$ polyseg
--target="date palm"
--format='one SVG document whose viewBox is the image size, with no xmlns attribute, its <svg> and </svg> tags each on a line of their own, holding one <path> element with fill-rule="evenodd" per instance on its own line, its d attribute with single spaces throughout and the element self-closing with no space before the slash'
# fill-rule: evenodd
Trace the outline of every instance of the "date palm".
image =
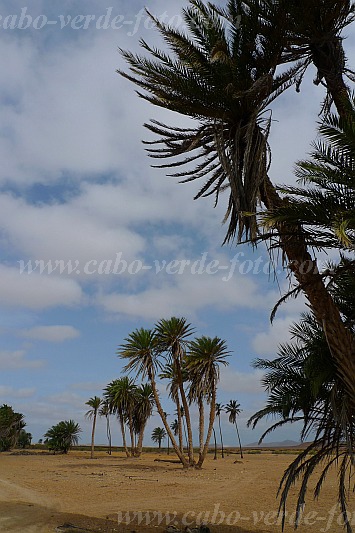
<svg viewBox="0 0 355 533">
<path fill-rule="evenodd" d="M 167 389 L 169 392 L 169 397 L 171 397 L 174 402 L 176 406 L 176 410 L 178 426 L 178 433 L 174 436 L 178 436 L 179 440 L 179 446 L 182 453 L 184 448 L 183 443 L 183 419 L 180 399 L 179 392 L 179 386 L 178 382 L 177 373 L 174 369 L 174 365 L 167 362 L 159 376 L 160 379 L 165 379 L 169 380 L 169 384 L 167 385 Z M 183 381 L 185 382 L 187 378 L 186 371 L 185 369 L 182 369 L 183 377 Z"/>
<path fill-rule="evenodd" d="M 133 416 L 133 420 L 135 429 L 138 434 L 137 451 L 136 456 L 139 458 L 142 452 L 144 433 L 147 423 L 152 414 L 155 401 L 154 400 L 154 396 L 151 384 L 145 383 L 138 387 L 136 393 L 136 397 Z"/>
<path fill-rule="evenodd" d="M 355 444 L 355 435 L 353 426 L 344 415 L 347 400 L 343 390 L 339 383 L 335 362 L 330 351 L 323 331 L 312 314 L 302 314 L 300 322 L 293 325 L 290 330 L 292 341 L 280 346 L 277 358 L 273 360 L 257 359 L 253 365 L 267 371 L 263 379 L 263 384 L 268 394 L 268 400 L 265 408 L 254 414 L 247 424 L 254 426 L 263 418 L 272 416 L 277 420 L 262 434 L 261 439 L 276 428 L 288 423 L 302 422 L 303 426 L 301 437 L 305 441 L 312 431 L 312 442 L 288 467 L 280 483 L 281 502 L 280 509 L 285 517 L 287 496 L 294 482 L 301 476 L 302 480 L 298 496 L 296 523 L 299 519 L 310 477 L 316 475 L 315 468 L 318 467 L 318 480 L 315 486 L 314 496 L 318 496 L 329 469 L 336 461 L 339 465 L 338 493 L 347 531 L 352 532 L 351 525 L 346 516 L 348 494 L 346 488 L 346 477 L 350 478 L 353 471 L 353 451 Z M 355 293 L 355 275 L 349 276 L 349 271 L 345 270 L 336 280 L 332 289 L 335 298 L 341 299 L 339 303 L 345 319 L 350 318 L 354 328 L 353 318 L 354 308 L 349 304 L 353 301 Z M 346 315 L 350 308 L 350 316 Z"/>
<path fill-rule="evenodd" d="M 240 404 L 238 403 L 234 400 L 230 400 L 228 404 L 225 407 L 225 411 L 229 416 L 228 418 L 230 423 L 234 424 L 235 425 L 237 434 L 240 452 L 241 459 L 243 459 L 243 453 L 241 441 L 237 422 L 237 416 L 241 413 Z"/>
<path fill-rule="evenodd" d="M 97 417 L 102 401 L 100 397 L 95 396 L 91 398 L 85 404 L 92 408 L 88 411 L 87 411 L 85 415 L 88 419 L 92 420 L 92 426 L 91 447 L 91 459 L 95 458 L 94 457 L 95 439 L 95 433 Z"/>
<path fill-rule="evenodd" d="M 188 441 L 188 453 L 190 466 L 195 465 L 193 447 L 192 427 L 188 403 L 184 387 L 184 359 L 189 338 L 193 332 L 191 325 L 183 318 L 173 317 L 169 319 L 162 319 L 156 324 L 155 331 L 156 346 L 159 353 L 166 354 L 175 374 L 186 422 Z"/>
<path fill-rule="evenodd" d="M 101 406 L 99 412 L 99 416 L 101 417 L 105 417 L 106 419 L 106 432 L 109 446 L 108 453 L 110 456 L 112 453 L 112 440 L 110 424 L 110 415 L 111 413 L 109 403 L 107 399 L 102 401 Z"/>
<path fill-rule="evenodd" d="M 212 433 L 216 410 L 216 400 L 217 386 L 219 379 L 219 365 L 228 365 L 226 358 L 230 354 L 225 341 L 217 337 L 212 338 L 203 336 L 189 342 L 188 351 L 186 358 L 186 367 L 189 374 L 190 384 L 191 388 L 196 391 L 196 395 L 206 398 L 210 406 L 208 429 L 204 445 L 202 450 L 199 454 L 199 458 L 196 467 L 201 468 L 207 453 Z"/>
<path fill-rule="evenodd" d="M 158 447 L 160 451 L 161 448 L 161 444 L 162 440 L 166 438 L 167 434 L 164 428 L 163 428 L 158 427 L 154 429 L 151 436 L 152 441 L 158 443 Z"/>
<path fill-rule="evenodd" d="M 152 330 L 142 328 L 134 331 L 125 339 L 125 343 L 120 346 L 117 353 L 121 358 L 128 361 L 123 370 L 129 372 L 134 372 L 136 376 L 142 379 L 148 378 L 151 385 L 156 406 L 166 431 L 169 436 L 175 451 L 181 462 L 184 467 L 188 467 L 188 463 L 182 453 L 172 433 L 164 414 L 156 384 L 156 377 L 157 373 L 162 367 L 158 357 L 157 345 L 155 335 Z"/>
<path fill-rule="evenodd" d="M 131 456 L 132 451 L 130 452 L 127 446 L 125 430 L 125 423 L 127 419 L 127 397 L 130 406 L 132 403 L 132 397 L 130 400 L 129 392 L 133 390 L 134 382 L 126 377 L 122 377 L 109 383 L 104 390 L 104 396 L 108 403 L 111 413 L 117 415 L 120 425 L 123 446 L 127 457 Z"/>
<path fill-rule="evenodd" d="M 221 442 L 221 455 L 223 459 L 224 457 L 224 453 L 223 438 L 222 434 L 220 417 L 221 413 L 222 412 L 224 411 L 224 407 L 222 404 L 218 403 L 216 403 L 216 415 L 218 419 L 219 430 Z"/>
<path fill-rule="evenodd" d="M 325 85 L 326 101 L 322 103 L 322 111 L 328 111 L 332 100 L 342 120 L 346 120 L 352 108 L 346 77 L 354 78 L 347 66 L 342 34 L 345 27 L 354 20 L 354 3 L 348 0 L 281 0 L 277 2 L 265 0 L 229 0 L 224 9 L 196 0 L 191 0 L 183 12 L 187 33 L 172 28 L 151 17 L 169 49 L 166 53 L 140 41 L 146 56 L 121 51 L 130 68 L 130 73 L 119 72 L 139 87 L 139 96 L 156 106 L 190 117 L 194 122 L 191 128 L 180 128 L 153 121 L 145 126 L 159 138 L 148 143 L 151 156 L 163 161 L 160 167 L 178 169 L 172 174 L 186 182 L 202 178 L 204 182 L 196 198 L 215 194 L 216 203 L 225 191 L 229 194 L 225 219 L 229 223 L 225 240 L 257 240 L 262 230 L 257 219 L 258 202 L 270 213 L 287 206 L 288 198 L 278 191 L 268 176 L 269 159 L 268 138 L 271 121 L 266 111 L 273 100 L 293 84 L 298 89 L 306 69 L 312 64 L 317 68 L 316 83 Z M 355 410 L 355 337 L 344 322 L 337 306 L 326 287 L 315 257 L 308 249 L 307 228 L 302 221 L 274 220 L 271 237 L 276 237 L 282 256 L 299 287 L 305 294 L 312 310 L 326 332 L 327 341 L 343 380 L 353 417 Z M 188 168 L 178 168 L 188 163 Z"/>
<path fill-rule="evenodd" d="M 170 426 L 173 431 L 174 435 L 174 436 L 178 436 L 179 432 L 179 424 L 177 419 L 175 419 L 171 424 Z"/>
<path fill-rule="evenodd" d="M 49 429 L 44 436 L 46 438 L 45 442 L 48 446 L 52 450 L 67 454 L 71 447 L 77 445 L 79 441 L 79 435 L 81 431 L 79 424 L 72 420 L 62 421 L 57 424 Z"/>
</svg>

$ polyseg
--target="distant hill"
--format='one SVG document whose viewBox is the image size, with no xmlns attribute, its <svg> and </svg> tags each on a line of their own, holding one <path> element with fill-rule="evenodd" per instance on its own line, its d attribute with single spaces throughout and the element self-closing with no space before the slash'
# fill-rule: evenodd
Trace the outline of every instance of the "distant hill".
<svg viewBox="0 0 355 533">
<path fill-rule="evenodd" d="M 243 447 L 247 448 L 280 448 L 284 447 L 285 448 L 301 446 L 302 445 L 298 442 L 291 440 L 283 440 L 285 441 L 277 442 L 264 442 L 260 445 L 256 442 L 248 444 Z"/>
</svg>

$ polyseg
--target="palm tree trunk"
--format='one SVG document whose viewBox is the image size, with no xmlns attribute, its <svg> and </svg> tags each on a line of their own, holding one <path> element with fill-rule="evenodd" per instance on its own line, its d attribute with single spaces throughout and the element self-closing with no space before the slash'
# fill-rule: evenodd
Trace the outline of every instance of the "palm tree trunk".
<svg viewBox="0 0 355 533">
<path fill-rule="evenodd" d="M 313 259 L 308 251 L 304 234 L 301 227 L 297 225 L 291 226 L 285 223 L 281 223 L 276 226 L 283 251 L 289 262 L 289 267 L 304 292 L 319 323 L 324 330 L 329 348 L 337 366 L 338 374 L 343 383 L 352 405 L 352 409 L 355 410 L 355 340 L 353 335 L 346 327 L 343 322 L 338 308 L 325 286 L 317 266 L 317 261 Z M 268 177 L 266 178 L 263 202 L 267 208 L 271 210 L 286 204 L 288 199 L 281 199 Z"/>
<path fill-rule="evenodd" d="M 125 433 L 125 429 L 123 415 L 121 412 L 119 415 L 120 425 L 121 429 L 123 446 L 127 457 L 129 457 L 131 456 L 127 446 Z"/>
<path fill-rule="evenodd" d="M 157 389 L 154 374 L 152 371 L 148 373 L 148 377 L 151 384 L 156 406 L 164 426 L 167 433 L 170 438 L 172 445 L 174 449 L 184 468 L 188 468 L 189 464 L 185 458 L 178 445 L 177 444 L 170 427 L 168 423 L 161 404 L 159 395 Z"/>
<path fill-rule="evenodd" d="M 221 426 L 220 419 L 220 415 L 218 415 L 219 428 L 221 443 L 221 455 L 223 459 L 224 457 L 224 451 L 223 440 Z"/>
<path fill-rule="evenodd" d="M 235 424 L 237 433 L 238 439 L 239 444 L 240 452 L 241 459 L 243 459 L 243 454 L 241 441 L 238 427 L 237 422 L 237 420 L 235 420 Z"/>
<path fill-rule="evenodd" d="M 94 412 L 93 421 L 92 433 L 91 444 L 91 459 L 95 458 L 94 457 L 94 449 L 95 443 L 94 445 L 95 437 L 95 431 L 96 423 L 97 413 L 96 411 Z"/>
<path fill-rule="evenodd" d="M 187 434 L 185 418 L 184 419 L 184 415 L 182 415 L 182 424 L 184 432 L 185 441 L 186 445 L 186 450 L 188 450 L 188 446 L 189 446 Z"/>
<path fill-rule="evenodd" d="M 213 427 L 214 443 L 214 460 L 217 460 L 217 446 L 216 435 L 214 427 Z"/>
<path fill-rule="evenodd" d="M 338 308 L 326 289 L 322 278 L 317 267 L 317 262 L 313 260 L 307 249 L 303 232 L 300 227 L 280 223 L 277 228 L 284 253 L 288 259 L 290 268 L 305 294 L 318 321 L 324 330 L 329 348 L 337 366 L 338 374 L 344 385 L 345 390 L 350 399 L 352 412 L 355 412 L 355 340 L 353 335 L 344 325 Z M 346 118 L 352 108 L 349 96 L 349 92 L 343 78 L 343 69 L 344 51 L 340 40 L 336 39 L 329 44 L 326 51 L 322 41 L 320 49 L 314 48 L 313 55 L 313 61 L 318 70 L 319 79 L 324 78 L 327 88 L 331 95 L 340 117 Z M 268 209 L 276 208 L 287 202 L 279 196 L 270 180 L 266 176 L 262 201 Z"/>
<path fill-rule="evenodd" d="M 319 82 L 324 79 L 328 90 L 331 95 L 340 117 L 346 117 L 352 109 L 349 98 L 349 91 L 343 79 L 344 61 L 345 54 L 343 49 L 342 42 L 339 38 L 335 38 L 331 41 L 327 42 L 323 41 L 313 46 L 312 55 L 313 62 L 318 70 L 318 76 Z"/>
<path fill-rule="evenodd" d="M 204 405 L 202 397 L 201 396 L 198 400 L 199 416 L 199 457 L 201 456 L 203 452 L 204 442 Z"/>
<path fill-rule="evenodd" d="M 183 381 L 181 369 L 181 356 L 177 356 L 176 366 L 178 383 L 182 402 L 184 410 L 186 423 L 187 427 L 188 441 L 188 453 L 190 467 L 195 465 L 193 446 L 193 442 L 191 421 L 188 403 L 186 398 L 185 391 L 183 385 Z"/>
<path fill-rule="evenodd" d="M 209 424 L 206 438 L 202 454 L 199 458 L 196 468 L 201 468 L 207 454 L 210 441 L 213 429 L 213 425 L 215 420 L 216 406 L 216 384 L 213 384 L 211 399 L 209 419 Z"/>
<path fill-rule="evenodd" d="M 182 454 L 184 453 L 183 436 L 183 431 L 182 426 L 183 422 L 182 421 L 181 410 L 180 401 L 178 393 L 177 392 L 176 399 L 176 404 L 177 408 L 178 430 L 179 446 Z"/>
<path fill-rule="evenodd" d="M 142 453 L 143 443 L 144 433 L 146 425 L 146 422 L 141 426 L 140 431 L 137 445 L 136 452 L 136 457 L 140 457 Z"/>
<path fill-rule="evenodd" d="M 136 453 L 135 446 L 135 439 L 134 435 L 133 422 L 132 415 L 133 414 L 129 413 L 129 418 L 128 423 L 129 421 L 129 427 L 131 442 L 131 453 L 132 457 L 134 457 Z"/>
<path fill-rule="evenodd" d="M 106 428 L 108 441 L 109 445 L 109 449 L 108 454 L 111 455 L 112 453 L 112 442 L 110 424 L 109 415 L 107 415 L 106 418 Z"/>
</svg>

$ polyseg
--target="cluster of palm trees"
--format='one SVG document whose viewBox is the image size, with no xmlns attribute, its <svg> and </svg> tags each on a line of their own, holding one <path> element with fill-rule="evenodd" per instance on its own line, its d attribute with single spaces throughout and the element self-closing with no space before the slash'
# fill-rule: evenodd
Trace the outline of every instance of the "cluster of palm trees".
<svg viewBox="0 0 355 533">
<path fill-rule="evenodd" d="M 162 421 L 165 430 L 175 451 L 183 466 L 201 468 L 208 450 L 215 418 L 217 386 L 219 379 L 219 365 L 227 365 L 226 357 L 230 356 L 225 341 L 217 337 L 212 338 L 204 336 L 193 339 L 190 338 L 194 330 L 185 318 L 173 317 L 169 319 L 162 319 L 150 330 L 142 328 L 134 331 L 128 336 L 118 350 L 118 356 L 127 362 L 124 368 L 125 372 L 134 372 L 136 378 L 147 379 L 152 388 L 156 407 Z M 168 386 L 169 394 L 176 406 L 177 420 L 178 442 L 168 422 L 166 414 L 163 409 L 157 386 L 157 378 L 169 380 Z M 199 421 L 199 449 L 197 461 L 195 461 L 192 431 L 191 405 L 197 406 Z M 187 457 L 185 456 L 182 435 L 182 407 L 183 409 L 187 435 Z M 208 424 L 205 432 L 205 409 L 206 405 L 208 409 Z"/>
<path fill-rule="evenodd" d="M 225 220 L 228 224 L 226 241 L 267 241 L 271 251 L 278 249 L 293 282 L 292 295 L 304 292 L 314 318 L 322 332 L 334 366 L 334 379 L 328 383 L 333 401 L 329 405 L 326 425 L 321 424 L 322 446 L 312 457 L 306 454 L 285 479 L 285 495 L 298 478 L 302 478 L 298 510 L 302 508 L 309 470 L 325 459 L 328 466 L 346 449 L 347 463 L 341 463 L 339 497 L 347 530 L 352 531 L 346 515 L 344 472 L 351 470 L 355 438 L 355 333 L 329 286 L 344 271 L 341 263 L 331 270 L 320 271 L 316 253 L 331 248 L 352 255 L 346 271 L 353 279 L 355 270 L 353 255 L 355 243 L 355 105 L 348 82 L 355 82 L 355 74 L 349 69 L 344 48 L 343 30 L 354 21 L 354 3 L 350 0 L 228 0 L 223 7 L 198 0 L 190 0 L 183 12 L 186 31 L 172 28 L 151 16 L 168 49 L 162 51 L 142 40 L 143 56 L 122 50 L 131 72 L 119 72 L 139 87 L 139 95 L 151 104 L 194 119 L 196 123 L 189 129 L 153 121 L 145 125 L 157 138 L 148 143 L 150 155 L 159 159 L 160 167 L 172 169 L 173 175 L 184 182 L 205 179 L 196 198 L 214 195 L 217 203 L 227 191 L 227 206 Z M 279 188 L 270 180 L 269 172 L 271 151 L 268 142 L 270 129 L 278 123 L 271 120 L 270 104 L 292 86 L 299 92 L 308 66 L 316 67 L 315 83 L 326 90 L 320 112 L 325 142 L 316 145 L 313 160 L 301 164 L 298 171 L 299 187 Z M 329 114 L 334 104 L 338 115 Z"/>
<path fill-rule="evenodd" d="M 134 378 L 125 375 L 109 383 L 104 390 L 102 399 L 96 396 L 86 402 L 90 409 L 85 415 L 92 420 L 92 433 L 91 456 L 94 457 L 94 444 L 97 416 L 105 416 L 107 423 L 107 433 L 111 449 L 111 433 L 109 419 L 110 414 L 116 415 L 119 421 L 122 435 L 123 446 L 127 455 L 137 457 L 141 456 L 145 429 L 155 406 L 161 418 L 168 441 L 172 446 L 184 467 L 201 467 L 207 454 L 216 414 L 216 398 L 220 365 L 227 365 L 228 350 L 225 341 L 217 337 L 212 338 L 204 336 L 191 339 L 194 330 L 185 318 L 173 317 L 169 319 L 161 319 L 152 330 L 141 328 L 131 333 L 117 351 L 118 356 L 126 362 L 123 372 L 134 373 Z M 163 410 L 157 385 L 157 380 L 168 380 L 167 388 L 176 408 L 176 420 L 169 426 L 167 419 L 167 413 Z M 190 410 L 197 406 L 199 423 L 199 447 L 197 461 L 194 455 L 192 416 Z M 186 455 L 183 440 L 183 430 L 186 434 Z M 127 444 L 126 428 L 130 436 L 130 448 Z M 140 386 L 136 384 L 137 379 L 144 381 Z M 205 429 L 206 406 L 208 423 Z"/>
<path fill-rule="evenodd" d="M 123 446 L 127 456 L 141 457 L 143 444 L 144 432 L 148 421 L 153 412 L 154 400 L 151 386 L 147 383 L 137 386 L 132 379 L 127 376 L 122 377 L 112 381 L 107 385 L 103 392 L 103 399 L 97 396 L 90 398 L 86 404 L 91 408 L 86 412 L 86 417 L 92 420 L 91 457 L 94 458 L 95 435 L 97 416 L 106 417 L 106 429 L 109 445 L 109 454 L 111 454 L 112 444 L 110 422 L 110 415 L 115 415 L 119 420 L 122 437 Z M 130 447 L 128 447 L 126 437 L 126 427 L 128 428 L 130 436 Z"/>
</svg>

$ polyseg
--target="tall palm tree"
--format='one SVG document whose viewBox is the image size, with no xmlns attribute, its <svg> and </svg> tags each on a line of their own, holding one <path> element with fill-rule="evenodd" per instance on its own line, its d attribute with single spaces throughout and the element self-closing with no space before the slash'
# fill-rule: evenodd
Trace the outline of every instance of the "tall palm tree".
<svg viewBox="0 0 355 533">
<path fill-rule="evenodd" d="M 134 407 L 133 418 L 134 426 L 138 435 L 137 449 L 136 456 L 139 458 L 142 452 L 144 433 L 147 423 L 152 414 L 155 401 L 153 392 L 152 387 L 149 383 L 145 383 L 138 387 L 136 393 L 136 402 Z"/>
<path fill-rule="evenodd" d="M 217 384 L 219 380 L 219 365 L 227 365 L 226 357 L 230 354 L 225 341 L 217 337 L 212 338 L 203 336 L 189 342 L 189 350 L 186 359 L 186 366 L 189 373 L 191 388 L 195 389 L 198 396 L 207 398 L 210 406 L 209 421 L 206 438 L 202 451 L 199 456 L 197 467 L 201 468 L 207 453 L 215 419 Z"/>
<path fill-rule="evenodd" d="M 169 359 L 168 361 L 172 366 L 175 373 L 185 417 L 187 427 L 188 441 L 188 453 L 190 466 L 195 465 L 193 446 L 192 427 L 188 403 L 184 388 L 184 384 L 183 363 L 189 338 L 193 332 L 191 325 L 183 318 L 172 317 L 169 319 L 162 319 L 156 324 L 155 331 L 156 344 L 157 350 L 161 353 L 166 353 Z"/>
<path fill-rule="evenodd" d="M 179 426 L 178 421 L 176 418 L 171 424 L 171 426 L 170 426 L 174 434 L 174 436 L 178 436 L 179 430 Z"/>
<path fill-rule="evenodd" d="M 222 434 L 220 417 L 221 413 L 222 412 L 224 411 L 224 407 L 222 404 L 218 403 L 216 403 L 216 415 L 218 419 L 219 430 L 221 442 L 221 455 L 223 459 L 224 457 L 224 453 L 223 438 Z"/>
<path fill-rule="evenodd" d="M 183 429 L 185 440 L 186 446 L 186 450 L 188 449 L 189 445 L 186 426 L 185 417 L 185 412 L 184 407 L 180 405 L 179 408 L 175 412 L 178 418 L 179 426 L 179 440 L 180 438 L 181 427 Z M 182 451 L 184 448 L 184 444 L 182 439 Z"/>
<path fill-rule="evenodd" d="M 127 457 L 130 457 L 133 452 L 134 447 L 133 424 L 133 413 L 132 415 L 133 408 L 135 387 L 134 382 L 125 376 L 124 376 L 109 383 L 104 390 L 104 396 L 108 402 L 110 410 L 113 414 L 116 414 L 119 420 L 122 437 L 123 446 Z M 125 425 L 127 418 L 130 422 L 131 446 L 131 453 L 127 446 L 125 431 Z M 130 415 L 128 415 L 128 408 L 130 411 Z"/>
<path fill-rule="evenodd" d="M 168 435 L 167 438 L 167 454 L 170 455 L 170 439 Z M 170 414 L 165 412 L 164 411 L 164 415 L 167 420 L 167 417 L 170 416 Z"/>
<path fill-rule="evenodd" d="M 109 446 L 108 453 L 110 456 L 112 453 L 112 440 L 110 424 L 110 415 L 111 413 L 109 403 L 107 399 L 102 401 L 100 410 L 99 411 L 99 416 L 101 417 L 105 417 L 106 419 L 106 432 Z"/>
<path fill-rule="evenodd" d="M 97 417 L 102 401 L 100 397 L 94 396 L 95 397 L 89 399 L 86 403 L 85 405 L 87 405 L 92 408 L 90 410 L 86 412 L 85 417 L 93 421 L 92 424 L 91 450 L 91 459 L 95 458 L 94 457 L 95 437 L 95 433 Z"/>
<path fill-rule="evenodd" d="M 258 201 L 271 213 L 287 205 L 288 199 L 278 191 L 268 176 L 269 160 L 268 136 L 272 122 L 266 112 L 271 102 L 293 84 L 298 90 L 307 67 L 312 64 L 317 68 L 316 84 L 324 84 L 327 92 L 322 111 L 328 112 L 332 100 L 341 119 L 346 120 L 353 110 L 345 77 L 355 78 L 347 66 L 342 30 L 355 19 L 351 0 L 308 0 L 271 2 L 266 0 L 229 0 L 224 9 L 198 0 L 191 0 L 183 15 L 188 32 L 174 29 L 151 17 L 169 49 L 166 53 L 142 41 L 142 46 L 149 59 L 129 52 L 121 51 L 132 72 L 119 72 L 140 87 L 139 96 L 155 105 L 192 118 L 197 123 L 191 129 L 179 128 L 153 121 L 145 126 L 160 138 L 150 143 L 150 156 L 169 160 L 158 166 L 172 169 L 191 162 L 188 169 L 172 174 L 184 181 L 205 180 L 196 198 L 213 194 L 218 202 L 223 191 L 229 191 L 225 220 L 229 223 L 225 241 L 249 239 L 255 242 L 260 234 L 257 216 Z M 318 268 L 317 260 L 307 247 L 307 227 L 301 222 L 275 221 L 271 232 L 281 249 L 283 258 L 327 334 L 327 342 L 336 361 L 354 413 L 355 409 L 355 337 L 346 326 Z"/>
<path fill-rule="evenodd" d="M 176 405 L 176 410 L 178 426 L 178 432 L 176 435 L 179 439 L 179 446 L 182 453 L 184 453 L 183 438 L 183 409 L 181 405 L 179 393 L 179 387 L 177 373 L 173 364 L 167 363 L 166 364 L 159 375 L 159 379 L 165 379 L 169 380 L 167 387 L 168 392 L 169 390 L 169 395 L 172 399 Z M 186 369 L 182 368 L 183 379 L 184 383 L 187 380 Z"/>
<path fill-rule="evenodd" d="M 301 438 L 305 441 L 312 431 L 312 442 L 288 467 L 280 483 L 281 500 L 280 509 L 284 515 L 288 493 L 295 479 L 302 473 L 302 480 L 297 503 L 296 524 L 299 519 L 310 477 L 315 473 L 315 466 L 321 467 L 314 496 L 318 496 L 329 469 L 335 462 L 339 462 L 338 493 L 347 531 L 351 533 L 351 525 L 346 516 L 347 503 L 346 476 L 350 478 L 353 471 L 353 451 L 355 444 L 355 437 L 353 427 L 349 426 L 341 411 L 347 403 L 343 391 L 339 385 L 339 377 L 336 372 L 336 365 L 326 341 L 325 334 L 312 313 L 302 314 L 300 322 L 294 324 L 290 329 L 291 342 L 280 345 L 277 358 L 273 360 L 257 359 L 253 366 L 267 370 L 262 382 L 268 394 L 268 399 L 265 408 L 254 414 L 247 424 L 254 427 L 263 418 L 272 416 L 278 419 L 261 435 L 261 440 L 269 433 L 282 425 L 299 421 L 303 423 Z M 345 313 L 355 294 L 355 276 L 352 274 L 352 283 L 348 284 L 350 273 L 345 271 L 335 282 L 333 289 L 344 297 L 341 306 Z M 344 296 L 345 286 L 348 293 Z M 353 307 L 349 315 L 354 313 Z"/>
<path fill-rule="evenodd" d="M 213 427 L 214 443 L 214 460 L 217 460 L 217 444 L 216 435 L 214 427 Z"/>
<path fill-rule="evenodd" d="M 235 425 L 239 444 L 240 454 L 242 460 L 243 458 L 243 454 L 241 441 L 237 422 L 237 416 L 241 413 L 240 404 L 238 403 L 234 400 L 230 400 L 228 404 L 225 406 L 225 410 L 228 415 L 229 413 L 229 422 Z"/>
<path fill-rule="evenodd" d="M 158 353 L 156 347 L 156 339 L 153 331 L 142 328 L 134 331 L 125 339 L 125 343 L 119 347 L 117 353 L 122 359 L 129 360 L 123 371 L 133 372 L 142 379 L 148 378 L 151 385 L 156 406 L 166 431 L 169 436 L 174 449 L 182 464 L 185 468 L 189 466 L 176 441 L 167 422 L 161 403 L 156 383 L 156 375 L 158 370 L 161 370 L 162 365 L 158 358 Z"/>
<path fill-rule="evenodd" d="M 159 451 L 161 448 L 161 443 L 164 438 L 166 438 L 167 434 L 164 428 L 162 428 L 158 427 L 154 429 L 151 436 L 152 441 L 158 443 Z"/>
</svg>

